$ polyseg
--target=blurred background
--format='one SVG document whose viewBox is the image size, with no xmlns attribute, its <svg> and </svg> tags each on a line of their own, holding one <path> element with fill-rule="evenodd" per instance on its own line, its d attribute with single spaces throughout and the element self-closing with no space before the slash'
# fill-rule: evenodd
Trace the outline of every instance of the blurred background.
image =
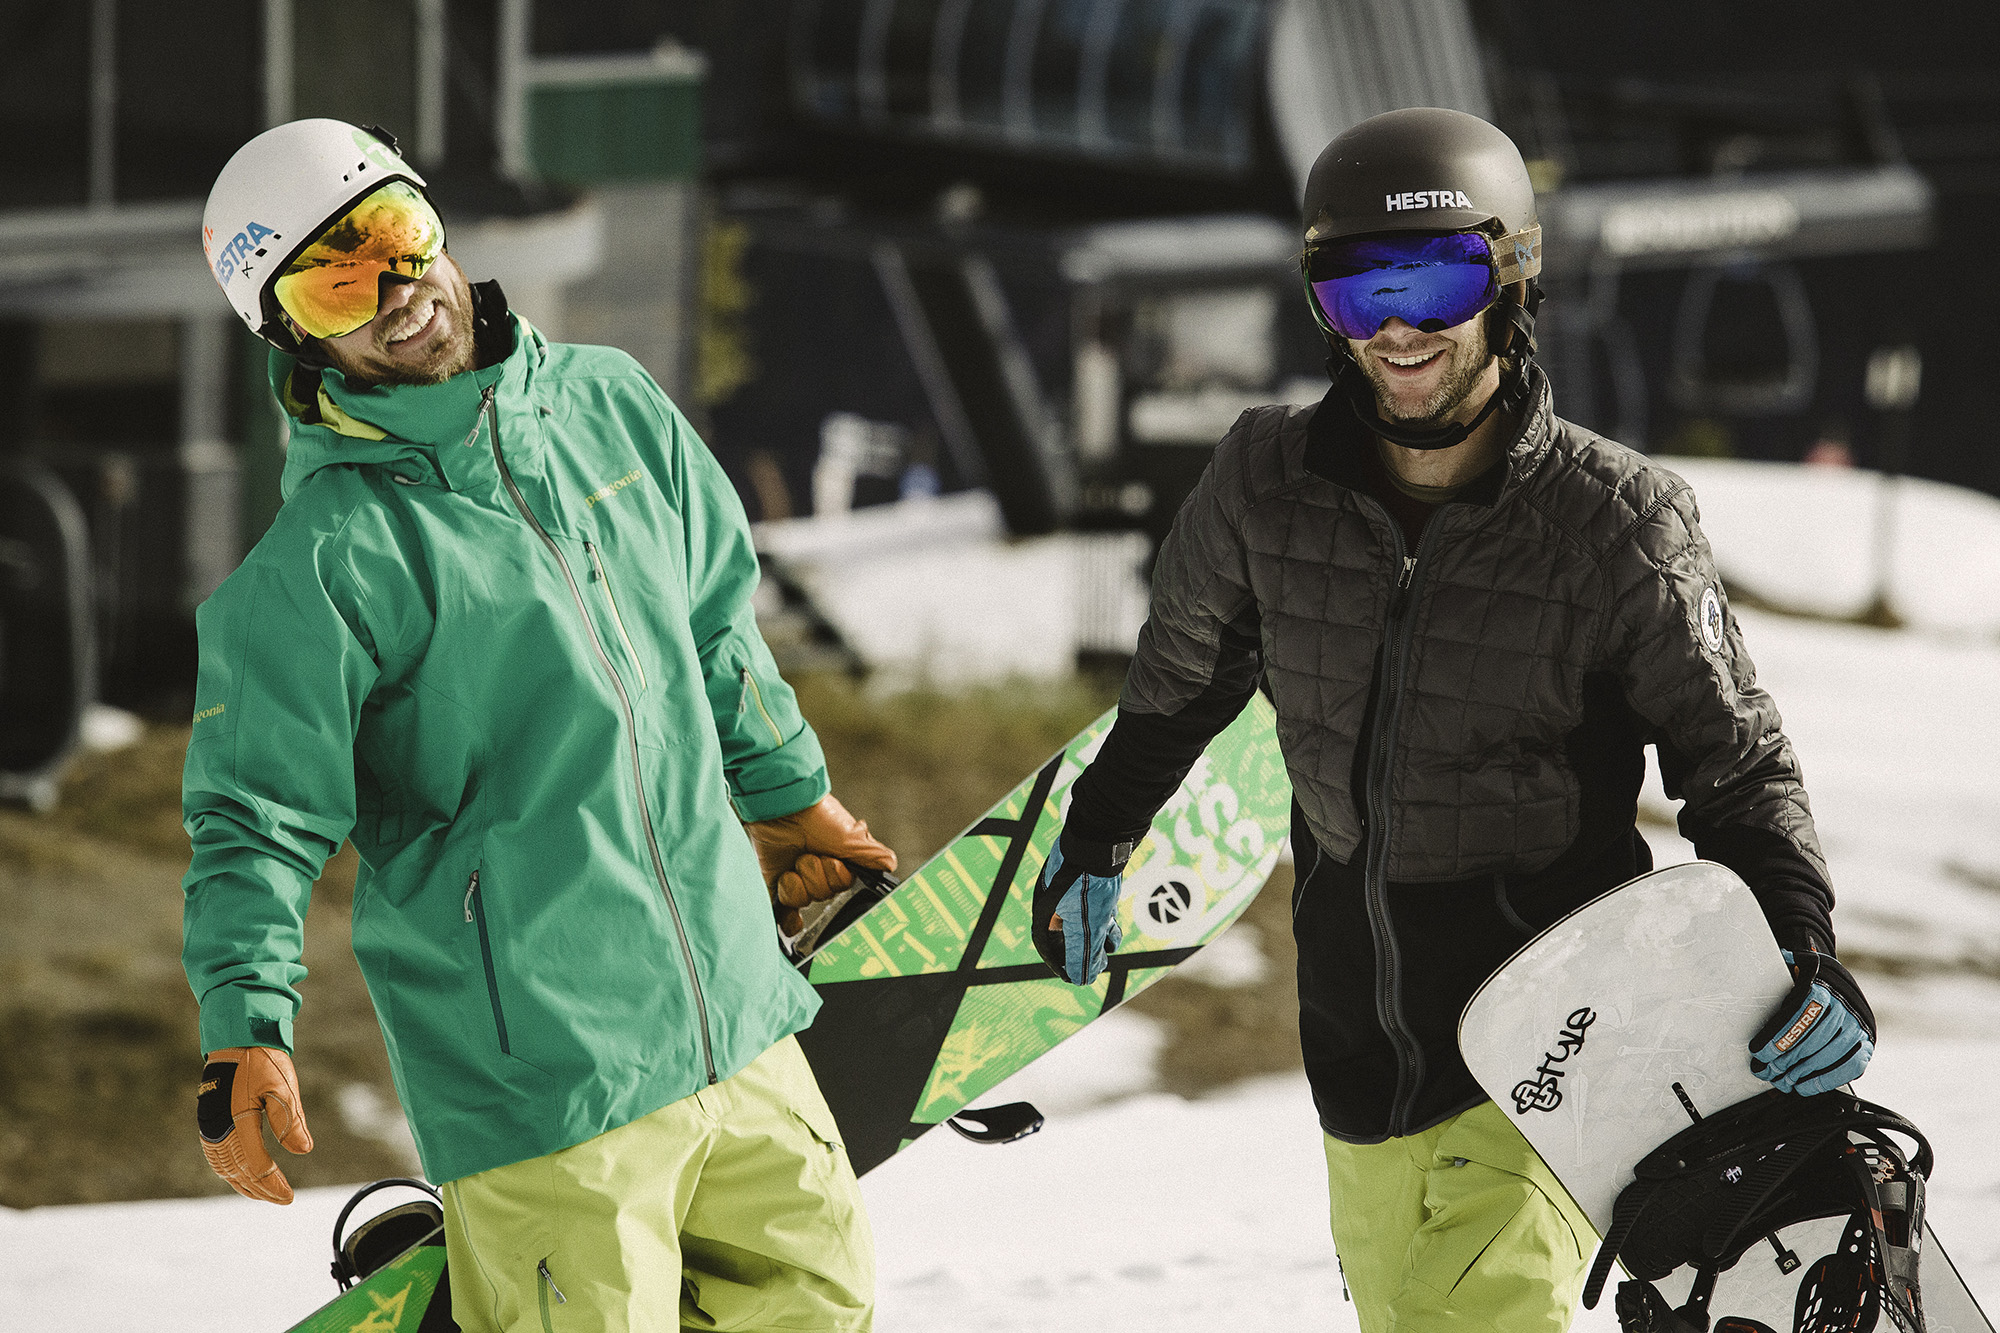
<svg viewBox="0 0 2000 1333">
<path fill-rule="evenodd" d="M 0 1 L 0 922 L 0 1206 L 215 1193 L 186 1123 L 196 1048 L 193 1005 L 178 972 L 178 775 L 195 675 L 193 614 L 276 512 L 286 432 L 264 381 L 265 349 L 230 313 L 201 259 L 201 201 L 228 155 L 264 127 L 311 115 L 386 126 L 429 178 L 460 263 L 556 340 L 615 343 L 635 355 L 692 417 L 742 493 L 766 568 L 760 618 L 831 752 L 837 788 L 914 866 L 1112 700 L 1141 620 L 1151 554 L 1219 437 L 1245 406 L 1320 398 L 1325 354 L 1297 283 L 1298 195 L 1324 142 L 1364 116 L 1405 105 L 1455 106 L 1499 123 L 1529 159 L 1547 240 L 1540 350 L 1562 415 L 1658 456 L 1696 481 L 1737 609 L 1862 634 L 1888 678 L 1949 642 L 1983 727 L 2000 669 L 2000 463 L 1990 416 L 2000 289 L 2000 9 L 1967 3 L 1615 6 L 1571 0 L 139 0 Z M 293 1172 L 302 1184 L 357 1180 L 410 1165 L 372 1016 L 344 942 L 351 850 L 315 897 L 301 1066 L 322 1149 Z M 1284 896 L 1267 893 L 1258 965 L 1172 981 L 1142 999 L 1170 1033 L 1148 1077 L 1190 1094 L 1297 1063 Z M 1987 925 L 1947 946 L 1872 936 L 1878 976 L 2000 972 Z M 1966 893 L 2000 896 L 2000 855 L 1986 842 L 1957 858 Z"/>
</svg>

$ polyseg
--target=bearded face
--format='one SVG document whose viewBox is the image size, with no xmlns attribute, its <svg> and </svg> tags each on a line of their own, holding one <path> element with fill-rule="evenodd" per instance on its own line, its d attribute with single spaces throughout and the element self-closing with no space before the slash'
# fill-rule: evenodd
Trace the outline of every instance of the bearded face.
<svg viewBox="0 0 2000 1333">
<path fill-rule="evenodd" d="M 473 314 L 470 284 L 447 252 L 417 280 L 384 277 L 380 309 L 373 320 L 348 334 L 320 340 L 329 360 L 350 379 L 366 384 L 437 384 L 474 366 Z"/>
<path fill-rule="evenodd" d="M 1434 332 L 1419 331 L 1399 318 L 1390 319 L 1367 341 L 1347 340 L 1349 352 L 1375 390 L 1378 411 L 1384 419 L 1416 426 L 1434 426 L 1468 418 L 1498 386 L 1498 361 L 1489 344 L 1483 314 L 1456 326 Z"/>
</svg>

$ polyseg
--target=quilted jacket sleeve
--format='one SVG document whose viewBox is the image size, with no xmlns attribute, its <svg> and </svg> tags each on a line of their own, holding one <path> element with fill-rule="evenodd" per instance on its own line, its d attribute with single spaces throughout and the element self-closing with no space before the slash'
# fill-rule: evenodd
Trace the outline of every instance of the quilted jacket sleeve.
<svg viewBox="0 0 2000 1333">
<path fill-rule="evenodd" d="M 1833 894 L 1795 754 L 1771 696 L 1761 688 L 1699 525 L 1694 496 L 1685 484 L 1654 471 L 1658 492 L 1646 497 L 1627 539 L 1609 556 L 1610 649 L 1630 705 L 1653 726 L 1669 794 L 1684 800 L 1680 826 L 1701 857 L 1727 865 L 1750 884 L 1781 942 L 1792 944 L 1809 936 L 1830 947 Z"/>
<path fill-rule="evenodd" d="M 1266 415 L 1282 414 L 1282 409 L 1264 409 L 1246 415 L 1221 443 L 1176 518 L 1156 557 L 1149 610 L 1119 703 L 1123 712 L 1173 714 L 1203 694 L 1223 669 L 1242 655 L 1245 637 L 1254 645 L 1259 613 L 1240 532 L 1247 504 L 1245 466 L 1248 436 Z"/>
<path fill-rule="evenodd" d="M 1234 719 L 1256 689 L 1262 671 L 1258 606 L 1249 580 L 1240 522 L 1247 503 L 1243 459 L 1249 433 L 1282 417 L 1283 408 L 1248 413 L 1219 446 L 1163 542 L 1155 562 L 1150 610 L 1120 699 L 1119 716 L 1093 764 L 1077 781 L 1065 833 L 1065 855 L 1082 854 L 1087 869 L 1102 871 L 1111 867 L 1091 864 L 1093 845 L 1113 844 L 1140 837 L 1214 737 Z"/>
</svg>

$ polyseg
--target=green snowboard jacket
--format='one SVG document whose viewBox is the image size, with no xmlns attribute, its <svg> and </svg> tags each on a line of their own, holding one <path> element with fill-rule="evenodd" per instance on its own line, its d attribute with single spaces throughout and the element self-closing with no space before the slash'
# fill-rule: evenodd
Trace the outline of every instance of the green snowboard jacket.
<svg viewBox="0 0 2000 1333">
<path fill-rule="evenodd" d="M 184 965 L 200 1005 L 203 1050 L 256 1044 L 291 1049 L 307 897 L 326 859 L 350 836 L 362 861 L 353 904 L 353 941 L 427 1174 L 438 1182 L 553 1152 L 629 1122 L 735 1072 L 811 1019 L 818 997 L 782 957 L 756 856 L 738 822 L 794 813 L 828 791 L 821 750 L 756 630 L 750 603 L 759 572 L 742 507 L 720 467 L 667 397 L 629 356 L 613 349 L 552 344 L 518 319 L 505 360 L 434 386 L 363 387 L 274 354 L 271 380 L 293 419 L 281 510 L 269 532 L 199 611 L 200 673 L 183 800 L 194 855 L 186 880 Z"/>
</svg>

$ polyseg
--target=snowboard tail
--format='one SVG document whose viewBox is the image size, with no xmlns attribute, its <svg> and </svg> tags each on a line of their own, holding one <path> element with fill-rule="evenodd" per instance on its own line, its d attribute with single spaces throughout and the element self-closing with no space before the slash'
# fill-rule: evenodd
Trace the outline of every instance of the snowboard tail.
<svg viewBox="0 0 2000 1333">
<path fill-rule="evenodd" d="M 1754 896 L 1734 873 L 1719 865 L 1694 861 L 1638 877 L 1576 909 L 1524 945 L 1475 992 L 1460 1021 L 1459 1044 L 1469 1070 L 1566 1187 L 1602 1236 L 1618 1228 L 1617 1202 L 1642 1161 L 1691 1124 L 1779 1094 L 1749 1071 L 1749 1040 L 1790 990 L 1793 982 Z M 1793 1329 L 1802 1265 L 1843 1251 L 1845 1214 L 1780 1226 L 1719 1275 L 1708 1301 L 1719 1314 L 1754 1319 L 1776 1329 Z M 1993 1333 L 1991 1325 L 1927 1224 L 1922 1235 L 1920 1287 L 1927 1333 Z M 1684 1268 L 1657 1284 L 1669 1307 L 1683 1305 L 1695 1276 Z M 1650 1306 L 1625 1292 L 1620 1311 L 1644 1328 Z"/>
<path fill-rule="evenodd" d="M 287 1333 L 457 1333 L 458 1326 L 451 1317 L 442 1231 L 405 1251 L 290 1329 Z"/>
</svg>

